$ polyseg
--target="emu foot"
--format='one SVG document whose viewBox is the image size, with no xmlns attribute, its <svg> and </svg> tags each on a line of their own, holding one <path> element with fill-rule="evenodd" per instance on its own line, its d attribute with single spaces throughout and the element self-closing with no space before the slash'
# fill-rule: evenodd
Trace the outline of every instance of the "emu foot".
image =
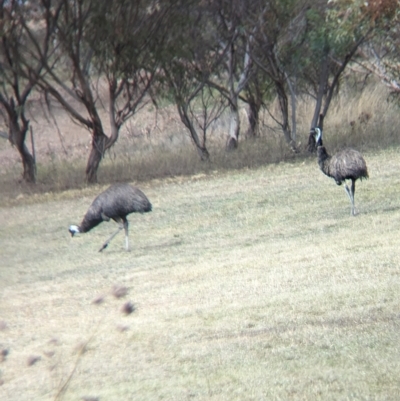
<svg viewBox="0 0 400 401">
<path fill-rule="evenodd" d="M 107 243 L 103 244 L 103 245 L 99 250 L 99 252 L 101 252 L 106 248 L 108 247 L 108 243 Z"/>
</svg>

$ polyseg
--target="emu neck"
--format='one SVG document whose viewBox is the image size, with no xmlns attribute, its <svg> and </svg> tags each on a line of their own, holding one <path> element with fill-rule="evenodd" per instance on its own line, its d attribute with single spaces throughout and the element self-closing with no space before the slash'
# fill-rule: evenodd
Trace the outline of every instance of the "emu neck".
<svg viewBox="0 0 400 401">
<path fill-rule="evenodd" d="M 331 157 L 327 152 L 324 146 L 318 146 L 317 150 L 318 162 L 319 166 L 323 173 L 330 177 L 332 177 L 332 175 L 330 171 L 329 164 Z"/>
<path fill-rule="evenodd" d="M 85 217 L 81 223 L 79 227 L 79 231 L 82 233 L 85 233 L 89 231 L 98 225 L 104 220 L 100 219 L 88 219 Z"/>
</svg>

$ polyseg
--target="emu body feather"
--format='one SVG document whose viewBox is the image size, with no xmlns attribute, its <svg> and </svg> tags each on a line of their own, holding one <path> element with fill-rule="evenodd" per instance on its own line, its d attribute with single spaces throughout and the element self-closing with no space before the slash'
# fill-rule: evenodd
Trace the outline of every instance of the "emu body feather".
<svg viewBox="0 0 400 401">
<path fill-rule="evenodd" d="M 310 135 L 314 136 L 317 149 L 318 164 L 322 172 L 326 175 L 334 179 L 337 185 L 344 183 L 344 187 L 352 205 L 351 210 L 352 215 L 356 214 L 354 198 L 355 192 L 355 183 L 358 178 L 360 180 L 368 178 L 368 171 L 366 163 L 361 153 L 353 149 L 349 148 L 344 149 L 331 156 L 326 150 L 325 146 L 322 145 L 322 131 L 317 127 L 311 131 Z M 346 185 L 346 180 L 352 180 L 351 189 Z"/>
<path fill-rule="evenodd" d="M 350 148 L 342 150 L 332 156 L 328 154 L 324 146 L 320 146 L 317 148 L 318 162 L 319 166 L 322 172 L 335 180 L 338 185 L 340 185 L 347 179 L 361 180 L 364 178 L 368 178 L 368 173 L 366 163 L 360 152 Z"/>
</svg>

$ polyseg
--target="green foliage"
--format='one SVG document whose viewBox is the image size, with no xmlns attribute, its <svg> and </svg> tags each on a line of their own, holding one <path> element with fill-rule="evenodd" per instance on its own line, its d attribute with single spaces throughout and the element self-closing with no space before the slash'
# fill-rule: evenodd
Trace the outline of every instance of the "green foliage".
<svg viewBox="0 0 400 401">
<path fill-rule="evenodd" d="M 351 48 L 360 37 L 366 34 L 366 29 L 362 23 L 362 18 L 355 11 L 356 8 L 348 10 L 343 16 L 342 10 L 333 8 L 331 4 L 330 8 L 318 9 L 311 8 L 307 11 L 308 29 L 306 39 L 307 44 L 312 56 L 316 59 L 320 59 L 325 55 L 330 53 L 335 57 L 341 58 L 348 53 Z"/>
<path fill-rule="evenodd" d="M 155 6 L 153 1 L 143 0 L 133 2 L 129 0 L 117 0 L 112 2 L 105 0 L 96 0 L 90 6 L 88 22 L 85 28 L 85 39 L 94 53 L 95 64 L 99 72 L 128 75 L 142 69 L 149 69 L 154 68 L 154 51 L 160 39 L 158 35 L 158 25 L 163 16 L 163 10 Z"/>
</svg>

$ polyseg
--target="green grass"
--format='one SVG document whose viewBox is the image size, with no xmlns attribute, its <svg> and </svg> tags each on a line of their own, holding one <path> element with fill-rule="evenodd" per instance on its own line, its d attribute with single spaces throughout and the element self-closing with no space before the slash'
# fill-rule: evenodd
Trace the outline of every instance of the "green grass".
<svg viewBox="0 0 400 401">
<path fill-rule="evenodd" d="M 18 205 L 0 208 L 0 281 L 1 285 L 0 318 L 8 326 L 0 331 L 0 347 L 9 349 L 9 354 L 0 365 L 0 397 L 9 400 L 78 400 L 85 396 L 95 396 L 103 400 L 397 400 L 400 393 L 400 251 L 399 223 L 400 215 L 398 166 L 400 162 L 398 149 L 365 153 L 371 179 L 356 185 L 356 205 L 360 215 L 350 217 L 350 204 L 344 190 L 319 171 L 315 160 L 291 162 L 244 170 L 146 182 L 140 185 L 153 203 L 153 213 L 130 217 L 131 252 L 125 252 L 123 234 L 118 235 L 103 253 L 97 252 L 102 243 L 114 231 L 114 223 L 104 223 L 90 233 L 70 238 L 67 229 L 69 224 L 78 223 L 101 186 L 66 192 L 24 196 Z M 127 286 L 130 293 L 123 299 L 114 298 L 110 291 L 116 283 Z M 124 317 L 120 307 L 130 299 L 138 309 L 132 314 Z M 27 360 L 32 354 L 42 357 L 34 366 L 27 366 Z M 91 302 L 102 293 L 105 300 L 100 305 Z M 56 396 L 76 366 L 64 392 Z"/>
</svg>

